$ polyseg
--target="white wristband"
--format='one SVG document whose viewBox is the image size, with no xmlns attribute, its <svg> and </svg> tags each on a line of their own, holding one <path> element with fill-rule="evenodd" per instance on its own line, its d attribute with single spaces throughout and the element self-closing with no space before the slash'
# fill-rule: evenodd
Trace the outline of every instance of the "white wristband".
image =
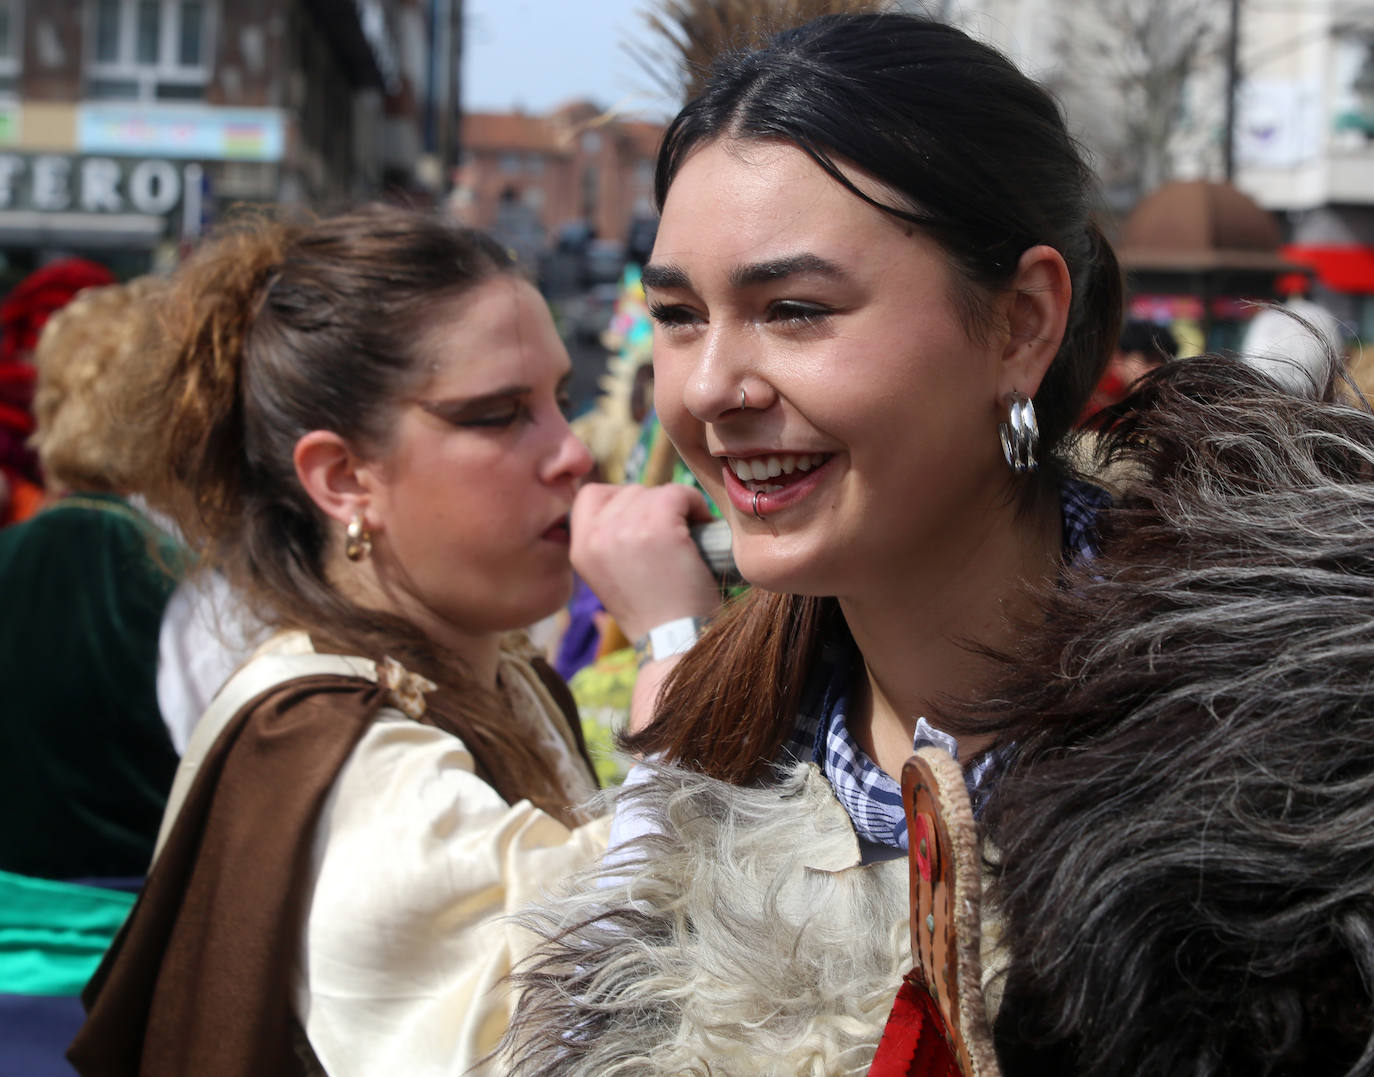
<svg viewBox="0 0 1374 1077">
<path fill-rule="evenodd" d="M 667 658 L 685 653 L 695 644 L 707 622 L 705 618 L 695 617 L 683 617 L 660 624 L 634 642 L 634 648 L 638 664 L 642 666 L 649 661 Z"/>
</svg>

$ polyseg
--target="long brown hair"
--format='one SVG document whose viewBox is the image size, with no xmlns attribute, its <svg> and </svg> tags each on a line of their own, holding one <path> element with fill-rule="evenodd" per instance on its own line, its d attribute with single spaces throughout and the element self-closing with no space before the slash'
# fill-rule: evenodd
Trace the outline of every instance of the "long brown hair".
<svg viewBox="0 0 1374 1077">
<path fill-rule="evenodd" d="M 1049 497 L 1065 471 L 1054 455 L 1099 377 L 1117 339 L 1122 311 L 1122 282 L 1115 255 L 1094 221 L 1097 187 L 1053 99 L 1001 54 L 949 26 L 913 14 L 829 15 L 778 34 L 761 49 L 729 53 L 717 60 L 704 90 L 668 125 L 657 162 L 656 195 L 660 208 L 679 169 L 695 150 L 719 138 L 779 139 L 794 143 L 850 192 L 936 241 L 950 260 L 960 284 L 953 298 L 972 338 L 988 329 L 988 297 L 1008 284 L 1024 250 L 1047 243 L 1064 257 L 1074 289 L 1065 335 L 1035 397 L 1042 455 L 1040 472 L 1022 481 L 1019 494 L 1025 507 Z M 818 652 L 822 631 L 845 629 L 835 600 L 754 593 L 740 603 L 682 660 L 665 686 L 656 722 L 625 743 L 633 750 L 661 754 L 728 780 L 747 781 L 766 776 L 791 727 L 802 683 Z M 836 162 L 854 163 L 901 195 L 902 205 L 878 201 L 856 187 Z"/>
<path fill-rule="evenodd" d="M 129 412 L 160 447 L 158 472 L 146 482 L 149 500 L 176 518 L 192 548 L 224 572 L 245 602 L 269 625 L 307 630 L 320 648 L 379 659 L 389 655 L 439 684 L 428 709 L 437 722 L 461 736 L 496 789 L 508 802 L 524 797 L 555 813 L 568 808 L 550 762 L 536 747 L 511 736 L 506 702 L 406 619 L 356 604 L 331 584 L 326 566 L 331 524 L 297 479 L 292 452 L 301 435 L 318 428 L 333 431 L 363 452 L 385 446 L 399 401 L 428 375 L 413 345 L 437 305 L 514 268 L 506 251 L 487 236 L 418 212 L 380 205 L 306 224 L 257 214 L 234 220 L 198 251 L 171 281 L 162 312 L 168 350 L 156 384 L 144 385 Z"/>
</svg>

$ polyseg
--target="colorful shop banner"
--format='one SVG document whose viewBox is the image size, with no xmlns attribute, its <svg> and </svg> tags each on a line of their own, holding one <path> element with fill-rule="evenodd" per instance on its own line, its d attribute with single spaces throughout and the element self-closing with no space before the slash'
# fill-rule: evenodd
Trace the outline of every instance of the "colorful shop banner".
<svg viewBox="0 0 1374 1077">
<path fill-rule="evenodd" d="M 280 161 L 285 153 L 285 125 L 282 112 L 272 109 L 247 109 L 194 106 L 82 104 L 77 112 L 77 148 L 83 153 L 207 160 Z"/>
</svg>

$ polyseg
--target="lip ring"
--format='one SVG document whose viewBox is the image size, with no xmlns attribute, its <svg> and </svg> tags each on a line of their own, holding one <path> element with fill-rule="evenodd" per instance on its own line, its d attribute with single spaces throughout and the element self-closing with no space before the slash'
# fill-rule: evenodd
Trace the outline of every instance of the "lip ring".
<svg viewBox="0 0 1374 1077">
<path fill-rule="evenodd" d="M 726 497 L 742 521 L 752 517 L 761 521 L 767 520 L 771 526 L 775 513 L 783 511 L 810 497 L 811 493 L 820 483 L 828 481 L 823 477 L 831 474 L 838 453 L 827 453 L 823 463 L 798 477 L 796 481 L 771 489 L 757 489 L 754 484 L 756 480 L 741 479 L 729 462 L 729 457 L 720 459 L 722 480 Z M 755 492 L 767 495 L 767 502 L 761 497 L 756 502 L 753 497 Z"/>
<path fill-rule="evenodd" d="M 755 490 L 753 494 L 752 505 L 752 510 L 754 517 L 760 520 L 765 520 L 764 515 L 759 512 L 758 504 L 762 491 Z"/>
</svg>

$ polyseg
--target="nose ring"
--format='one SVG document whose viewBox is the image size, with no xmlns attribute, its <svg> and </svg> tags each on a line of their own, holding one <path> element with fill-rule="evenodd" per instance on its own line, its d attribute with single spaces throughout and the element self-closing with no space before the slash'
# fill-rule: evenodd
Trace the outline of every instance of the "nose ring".
<svg viewBox="0 0 1374 1077">
<path fill-rule="evenodd" d="M 760 513 L 758 505 L 762 491 L 755 491 L 752 500 L 752 511 L 754 516 L 760 520 L 764 520 L 766 518 Z"/>
<path fill-rule="evenodd" d="M 746 390 L 741 385 L 740 390 L 740 407 L 743 411 L 747 406 L 747 401 Z"/>
</svg>

